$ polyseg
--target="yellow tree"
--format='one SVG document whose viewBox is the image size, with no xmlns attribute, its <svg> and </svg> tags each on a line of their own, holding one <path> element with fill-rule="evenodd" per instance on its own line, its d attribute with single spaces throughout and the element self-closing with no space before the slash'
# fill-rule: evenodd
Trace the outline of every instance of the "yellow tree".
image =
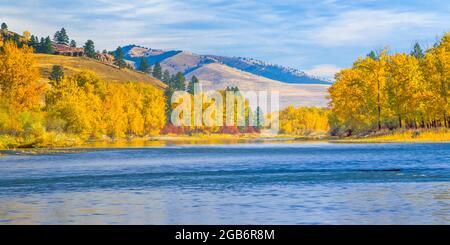
<svg viewBox="0 0 450 245">
<path fill-rule="evenodd" d="M 403 54 L 396 54 L 389 57 L 388 66 L 388 78 L 386 88 L 388 98 L 392 111 L 394 111 L 398 119 L 398 125 L 401 129 L 404 119 L 410 127 L 412 125 L 417 126 L 416 121 L 416 113 L 419 106 L 417 99 L 419 95 L 420 86 L 423 80 L 423 78 L 419 62 L 414 56 Z"/>
<path fill-rule="evenodd" d="M 437 46 L 427 51 L 424 62 L 424 71 L 426 79 L 426 85 L 433 97 L 435 108 L 433 108 L 434 115 L 432 116 L 433 124 L 436 124 L 437 118 L 442 118 L 445 126 L 450 127 L 450 120 L 448 115 L 450 114 L 449 96 L 450 92 L 450 33 L 446 33 Z"/>
<path fill-rule="evenodd" d="M 20 49 L 14 42 L 8 41 L 3 44 L 0 53 L 0 96 L 6 103 L 10 105 L 13 112 L 18 113 L 28 110 L 33 110 L 40 107 L 42 104 L 42 97 L 45 90 L 45 84 L 40 80 L 38 71 L 35 65 L 35 61 L 33 57 L 33 49 L 25 45 Z"/>
</svg>

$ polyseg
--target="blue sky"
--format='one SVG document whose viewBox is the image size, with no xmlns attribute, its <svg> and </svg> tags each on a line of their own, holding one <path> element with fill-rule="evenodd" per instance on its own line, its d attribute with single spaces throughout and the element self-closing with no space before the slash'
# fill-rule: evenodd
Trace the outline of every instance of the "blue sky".
<svg viewBox="0 0 450 245">
<path fill-rule="evenodd" d="M 19 32 L 27 30 L 39 36 L 51 35 L 61 27 L 65 27 L 71 37 L 81 44 L 88 39 L 93 39 L 98 50 L 113 49 L 119 45 L 134 44 L 155 48 L 187 50 L 196 53 L 251 57 L 278 64 L 301 69 L 313 74 L 328 77 L 340 68 L 349 67 L 357 57 L 365 55 L 371 50 L 389 46 L 392 51 L 407 52 L 416 40 L 425 46 L 433 45 L 438 35 L 450 30 L 450 2 L 439 0 L 419 1 L 373 0 L 351 1 L 325 0 L 280 0 L 276 1 L 254 0 L 152 0 L 148 1 L 132 0 L 123 1 L 103 0 L 98 1 L 78 0 L 65 1 L 33 0 L 22 0 L 18 1 L 0 0 L 0 21 L 8 24 L 11 30 Z"/>
</svg>

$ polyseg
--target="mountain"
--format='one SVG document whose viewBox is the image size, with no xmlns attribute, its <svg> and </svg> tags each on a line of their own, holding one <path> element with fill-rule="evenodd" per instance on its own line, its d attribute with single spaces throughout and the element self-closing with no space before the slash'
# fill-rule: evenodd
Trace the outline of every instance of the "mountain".
<svg viewBox="0 0 450 245">
<path fill-rule="evenodd" d="M 128 45 L 123 48 L 126 59 L 134 62 L 136 67 L 139 67 L 141 58 L 146 58 L 152 65 L 159 61 L 163 70 L 167 70 L 172 74 L 178 72 L 182 72 L 188 79 L 194 75 L 197 76 L 202 83 L 204 89 L 223 89 L 229 86 L 236 86 L 243 90 L 253 90 L 257 91 L 266 90 L 275 90 L 280 92 L 280 106 L 284 107 L 288 105 L 303 106 L 326 106 L 328 102 L 326 98 L 327 93 L 327 89 L 331 84 L 330 82 L 316 77 L 310 76 L 303 72 L 296 69 L 271 64 L 251 58 L 234 57 L 230 57 L 211 55 L 200 55 L 185 51 L 175 50 L 170 50 L 152 49 L 134 45 Z"/>
</svg>

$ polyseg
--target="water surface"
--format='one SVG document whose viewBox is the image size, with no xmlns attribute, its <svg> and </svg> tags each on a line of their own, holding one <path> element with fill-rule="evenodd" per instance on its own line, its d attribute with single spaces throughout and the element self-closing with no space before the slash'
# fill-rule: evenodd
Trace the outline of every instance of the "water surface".
<svg viewBox="0 0 450 245">
<path fill-rule="evenodd" d="M 152 147 L 145 148 L 103 149 L 67 154 L 33 155 L 12 155 L 0 158 L 0 224 L 450 224 L 450 143 L 416 144 L 279 144 L 268 144 L 250 144 Z"/>
</svg>

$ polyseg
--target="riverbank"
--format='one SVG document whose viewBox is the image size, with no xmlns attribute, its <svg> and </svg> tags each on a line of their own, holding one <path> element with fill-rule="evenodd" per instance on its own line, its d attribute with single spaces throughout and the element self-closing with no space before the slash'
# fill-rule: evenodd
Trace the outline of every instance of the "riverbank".
<svg viewBox="0 0 450 245">
<path fill-rule="evenodd" d="M 284 142 L 282 143 L 316 142 L 347 143 L 403 143 L 426 142 L 450 142 L 450 129 L 434 129 L 432 130 L 406 130 L 382 131 L 362 136 L 354 136 L 342 138 L 332 137 L 325 134 L 317 134 L 306 136 L 283 134 L 241 134 L 237 135 L 225 134 L 215 134 L 175 135 L 168 135 L 112 139 L 107 138 L 99 140 L 92 140 L 84 139 L 76 135 L 47 133 L 44 137 L 36 139 L 15 137 L 6 135 L 0 135 L 0 155 L 6 152 L 19 150 L 31 153 L 41 154 L 47 152 L 55 152 L 68 151 L 85 148 L 116 148 L 139 147 L 161 147 L 171 145 L 196 144 L 231 144 Z"/>
<path fill-rule="evenodd" d="M 440 128 L 442 129 L 422 129 L 418 130 L 414 129 L 405 130 L 383 131 L 377 132 L 363 136 L 358 136 L 336 139 L 330 140 L 330 142 L 341 143 L 398 143 L 433 142 L 450 142 L 450 129 Z"/>
</svg>

